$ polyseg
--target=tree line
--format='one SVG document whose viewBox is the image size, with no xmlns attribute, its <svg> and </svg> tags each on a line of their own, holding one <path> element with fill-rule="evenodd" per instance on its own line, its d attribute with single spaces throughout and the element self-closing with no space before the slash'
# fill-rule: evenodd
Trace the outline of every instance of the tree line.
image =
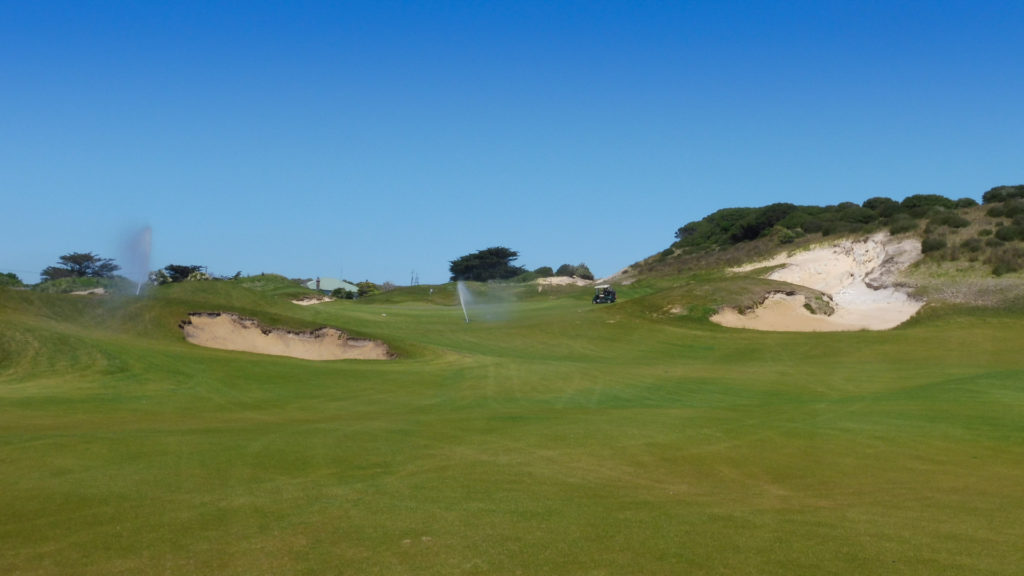
<svg viewBox="0 0 1024 576">
<path fill-rule="evenodd" d="M 470 281 L 485 282 L 494 280 L 529 281 L 539 278 L 558 276 L 575 277 L 591 280 L 595 278 L 585 263 L 575 264 L 563 264 L 556 270 L 547 265 L 531 270 L 512 264 L 519 256 L 519 252 L 503 246 L 485 248 L 463 256 L 449 262 L 450 281 Z"/>
<path fill-rule="evenodd" d="M 91 252 L 73 252 L 59 256 L 57 264 L 46 267 L 40 274 L 42 281 L 47 282 L 70 278 L 82 278 L 113 279 L 121 268 L 112 258 L 104 258 Z M 171 264 L 161 269 L 150 273 L 150 281 L 157 284 L 164 283 L 179 282 L 191 279 L 209 279 L 204 266 Z"/>
</svg>

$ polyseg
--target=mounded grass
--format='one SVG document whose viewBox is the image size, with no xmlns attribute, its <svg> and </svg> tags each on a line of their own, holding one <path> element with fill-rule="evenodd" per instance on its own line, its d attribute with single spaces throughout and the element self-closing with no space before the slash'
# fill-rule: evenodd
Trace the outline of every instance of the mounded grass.
<svg viewBox="0 0 1024 576">
<path fill-rule="evenodd" d="M 275 277 L 165 286 L 143 298 L 81 297 L 0 290 L 0 572 L 25 574 L 321 574 L 823 574 L 1017 574 L 1024 563 L 1024 443 L 1024 367 L 1020 310 L 935 307 L 894 331 L 810 334 L 753 332 L 718 327 L 705 319 L 716 299 L 741 299 L 763 288 L 704 274 L 621 286 L 617 305 L 593 306 L 588 288 L 472 285 L 471 323 L 465 324 L 452 286 L 407 288 L 372 298 L 301 307 L 288 301 L 302 291 Z M 401 356 L 399 360 L 314 362 L 200 348 L 184 342 L 176 323 L 193 310 L 228 310 L 294 329 L 329 325 L 387 341 Z"/>
</svg>

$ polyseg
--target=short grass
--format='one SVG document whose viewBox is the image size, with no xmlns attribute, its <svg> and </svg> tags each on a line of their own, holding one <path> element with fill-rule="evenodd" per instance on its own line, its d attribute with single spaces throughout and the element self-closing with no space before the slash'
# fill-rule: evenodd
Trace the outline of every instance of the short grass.
<svg viewBox="0 0 1024 576">
<path fill-rule="evenodd" d="M 452 286 L 410 288 L 367 299 L 301 307 L 289 303 L 296 290 L 275 277 L 160 287 L 144 298 L 80 297 L 0 290 L 0 573 L 21 574 L 1019 574 L 1024 562 L 1024 370 L 1022 314 L 1015 310 L 936 307 L 894 331 L 815 334 L 763 333 L 722 328 L 707 321 L 705 314 L 727 283 L 711 274 L 624 285 L 617 305 L 591 306 L 589 288 L 475 287 L 466 325 Z M 294 328 L 329 324 L 391 343 L 399 360 L 314 362 L 198 348 L 183 341 L 177 323 L 194 310 L 227 310 Z"/>
</svg>

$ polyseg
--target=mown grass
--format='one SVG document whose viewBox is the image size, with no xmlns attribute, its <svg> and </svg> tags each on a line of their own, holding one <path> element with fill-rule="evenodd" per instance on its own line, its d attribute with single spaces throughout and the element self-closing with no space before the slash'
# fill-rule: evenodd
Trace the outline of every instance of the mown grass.
<svg viewBox="0 0 1024 576">
<path fill-rule="evenodd" d="M 1024 366 L 1019 310 L 938 307 L 894 331 L 816 334 L 762 333 L 721 328 L 701 314 L 719 298 L 742 298 L 762 287 L 731 284 L 711 273 L 624 285 L 617 305 L 591 306 L 590 289 L 475 286 L 467 325 L 450 286 L 410 288 L 367 299 L 301 307 L 289 302 L 295 290 L 282 281 L 200 283 L 160 287 L 143 299 L 76 297 L 0 290 L 0 572 L 24 574 L 320 574 L 807 574 L 840 573 L 933 574 L 1016 574 L 1024 563 L 1024 491 Z M 183 341 L 176 323 L 193 309 L 234 311 L 293 328 L 327 324 L 388 341 L 401 356 L 397 361 L 314 362 L 198 348 Z M 665 314 L 674 305 L 688 313 Z"/>
</svg>

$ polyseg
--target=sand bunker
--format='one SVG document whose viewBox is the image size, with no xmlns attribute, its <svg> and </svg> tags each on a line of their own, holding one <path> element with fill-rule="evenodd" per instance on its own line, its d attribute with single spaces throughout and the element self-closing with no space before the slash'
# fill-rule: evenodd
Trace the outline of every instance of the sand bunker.
<svg viewBox="0 0 1024 576">
<path fill-rule="evenodd" d="M 293 357 L 310 360 L 367 359 L 391 359 L 393 355 L 384 343 L 374 340 L 350 338 L 345 332 L 331 328 L 322 328 L 312 331 L 300 332 L 262 327 L 256 320 L 225 313 L 190 313 L 189 318 L 180 325 L 187 340 L 197 345 L 214 348 Z"/>
<path fill-rule="evenodd" d="M 769 266 L 784 266 L 769 274 L 768 278 L 808 287 L 824 293 L 835 312 L 829 315 L 813 314 L 805 307 L 805 296 L 782 293 L 769 294 L 762 304 L 750 312 L 742 313 L 734 309 L 724 309 L 710 319 L 724 326 L 776 331 L 826 331 L 881 330 L 893 328 L 913 316 L 924 303 L 907 295 L 897 283 L 899 273 L 921 257 L 920 241 L 912 238 L 897 240 L 882 232 L 861 240 L 845 240 L 832 245 L 793 254 L 782 254 L 771 260 L 742 267 L 735 271 L 746 271 Z"/>
<path fill-rule="evenodd" d="M 308 296 L 304 296 L 298 299 L 292 300 L 292 303 L 299 305 L 306 306 L 335 301 L 334 298 L 324 295 L 312 295 Z"/>
</svg>

